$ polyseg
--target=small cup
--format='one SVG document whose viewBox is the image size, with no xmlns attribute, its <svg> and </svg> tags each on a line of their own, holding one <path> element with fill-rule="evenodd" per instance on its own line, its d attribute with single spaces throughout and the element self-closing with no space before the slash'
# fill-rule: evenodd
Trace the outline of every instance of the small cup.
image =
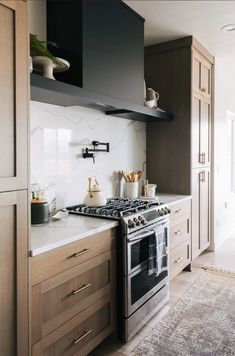
<svg viewBox="0 0 235 356">
<path fill-rule="evenodd" d="M 126 182 L 125 185 L 125 197 L 128 198 L 137 198 L 138 196 L 138 182 Z"/>
<path fill-rule="evenodd" d="M 146 196 L 149 197 L 154 198 L 155 196 L 156 188 L 156 184 L 147 184 L 146 187 Z"/>
</svg>

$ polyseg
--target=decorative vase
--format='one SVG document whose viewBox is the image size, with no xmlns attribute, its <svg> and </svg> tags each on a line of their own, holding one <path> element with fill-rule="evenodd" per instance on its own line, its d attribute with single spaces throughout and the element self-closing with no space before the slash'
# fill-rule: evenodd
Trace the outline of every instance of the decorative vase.
<svg viewBox="0 0 235 356">
<path fill-rule="evenodd" d="M 48 79 L 55 80 L 54 76 L 53 75 L 54 72 L 62 72 L 68 70 L 70 66 L 69 62 L 63 59 L 56 57 L 56 59 L 60 62 L 58 63 L 53 62 L 50 58 L 49 58 L 45 56 L 34 56 L 33 59 L 33 69 L 36 71 L 42 72 L 43 77 L 44 77 Z"/>
</svg>

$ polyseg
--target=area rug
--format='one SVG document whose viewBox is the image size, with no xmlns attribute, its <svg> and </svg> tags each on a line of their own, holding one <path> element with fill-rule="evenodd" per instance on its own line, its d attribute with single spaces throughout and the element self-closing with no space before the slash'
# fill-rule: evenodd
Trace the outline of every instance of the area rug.
<svg viewBox="0 0 235 356">
<path fill-rule="evenodd" d="M 235 273 L 212 268 L 206 267 L 206 271 L 203 272 L 198 279 L 169 311 L 159 324 L 154 328 L 152 333 L 143 339 L 131 353 L 132 356 L 218 356 L 235 356 Z"/>
</svg>

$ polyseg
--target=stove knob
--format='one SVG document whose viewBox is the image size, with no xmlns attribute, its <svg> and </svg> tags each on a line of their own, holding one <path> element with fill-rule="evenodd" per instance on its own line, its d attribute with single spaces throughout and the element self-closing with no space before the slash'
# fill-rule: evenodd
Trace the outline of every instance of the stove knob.
<svg viewBox="0 0 235 356">
<path fill-rule="evenodd" d="M 136 222 L 136 226 L 140 226 L 140 221 L 137 220 Z"/>
<path fill-rule="evenodd" d="M 172 213 L 170 212 L 172 211 L 168 208 L 167 207 L 168 211 L 168 214 Z"/>
<path fill-rule="evenodd" d="M 163 216 L 164 214 L 164 209 L 161 209 L 159 213 L 160 213 L 160 216 Z"/>
<path fill-rule="evenodd" d="M 142 226 L 143 225 L 147 224 L 143 218 L 141 221 Z"/>
<path fill-rule="evenodd" d="M 134 218 L 133 221 L 136 222 L 138 221 L 137 218 Z"/>
<path fill-rule="evenodd" d="M 144 220 L 142 216 L 138 216 L 138 218 L 140 221 Z"/>
<path fill-rule="evenodd" d="M 128 228 L 131 228 L 129 229 L 134 228 L 135 228 L 136 225 L 134 221 L 130 219 L 129 221 L 128 219 Z"/>
<path fill-rule="evenodd" d="M 128 221 L 128 228 L 131 228 L 133 223 L 133 222 L 130 218 Z"/>
</svg>

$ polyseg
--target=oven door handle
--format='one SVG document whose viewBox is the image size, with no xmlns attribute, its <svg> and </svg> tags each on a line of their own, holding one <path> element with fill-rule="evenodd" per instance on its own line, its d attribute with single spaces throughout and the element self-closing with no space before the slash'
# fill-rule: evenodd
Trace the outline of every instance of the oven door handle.
<svg viewBox="0 0 235 356">
<path fill-rule="evenodd" d="M 147 232 L 143 233 L 141 233 L 133 237 L 127 239 L 127 242 L 132 242 L 136 241 L 141 240 L 153 234 L 154 230 L 147 230 Z"/>
</svg>

